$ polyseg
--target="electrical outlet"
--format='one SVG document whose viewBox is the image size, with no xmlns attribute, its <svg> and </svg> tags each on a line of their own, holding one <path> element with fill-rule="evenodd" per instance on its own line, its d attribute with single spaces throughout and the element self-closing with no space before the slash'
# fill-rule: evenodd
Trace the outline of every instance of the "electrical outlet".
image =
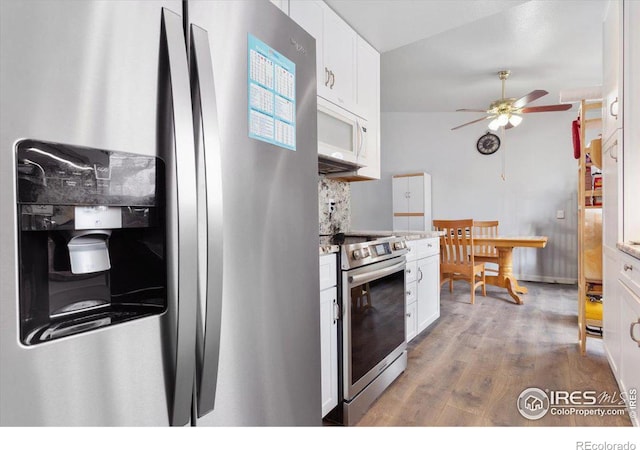
<svg viewBox="0 0 640 450">
<path fill-rule="evenodd" d="M 332 213 L 335 211 L 335 204 L 336 204 L 334 199 L 329 199 L 327 203 L 329 206 L 329 212 Z"/>
<path fill-rule="evenodd" d="M 565 217 L 565 211 L 563 210 L 557 210 L 556 213 L 556 218 L 559 219 L 564 219 Z"/>
</svg>

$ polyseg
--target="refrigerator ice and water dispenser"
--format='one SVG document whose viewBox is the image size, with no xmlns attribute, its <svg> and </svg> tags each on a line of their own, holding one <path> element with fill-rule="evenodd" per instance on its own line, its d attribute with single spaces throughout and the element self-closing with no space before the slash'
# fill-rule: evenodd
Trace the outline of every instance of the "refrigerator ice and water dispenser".
<svg viewBox="0 0 640 450">
<path fill-rule="evenodd" d="M 17 197 L 19 241 L 20 333 L 23 344 L 32 345 L 163 312 L 166 308 L 166 272 L 163 181 L 164 173 L 162 161 L 154 157 L 24 139 L 17 144 Z"/>
</svg>

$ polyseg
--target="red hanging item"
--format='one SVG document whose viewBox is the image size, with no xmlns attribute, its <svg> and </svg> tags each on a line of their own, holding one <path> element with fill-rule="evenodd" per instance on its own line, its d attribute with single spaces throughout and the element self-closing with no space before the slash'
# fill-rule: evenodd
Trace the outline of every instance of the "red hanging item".
<svg viewBox="0 0 640 450">
<path fill-rule="evenodd" d="M 580 131 L 580 117 L 572 122 L 572 134 L 573 142 L 574 158 L 579 159 L 581 154 Z"/>
</svg>

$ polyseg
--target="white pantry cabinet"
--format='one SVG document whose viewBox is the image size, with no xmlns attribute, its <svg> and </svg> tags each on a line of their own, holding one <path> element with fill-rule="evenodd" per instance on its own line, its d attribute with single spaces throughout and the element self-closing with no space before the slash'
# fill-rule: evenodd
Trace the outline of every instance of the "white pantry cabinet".
<svg viewBox="0 0 640 450">
<path fill-rule="evenodd" d="M 439 271 L 439 237 L 414 240 L 408 240 L 407 245 L 411 251 L 407 254 L 406 287 L 406 341 L 410 341 L 440 317 L 440 294 Z"/>
<path fill-rule="evenodd" d="M 603 336 L 606 355 L 621 390 L 628 395 L 633 388 L 637 397 L 640 381 L 640 278 L 640 260 L 618 249 L 618 245 L 626 251 L 630 241 L 640 240 L 640 210 L 637 206 L 637 196 L 640 191 L 640 130 L 638 119 L 640 115 L 640 105 L 636 100 L 640 92 L 640 78 L 636 75 L 640 69 L 640 29 L 634 25 L 640 22 L 640 1 L 610 1 L 603 28 L 603 132 L 604 206 L 603 223 L 604 235 L 603 258 L 604 265 Z M 635 426 L 639 426 L 637 403 L 635 413 L 631 418 Z"/>
<path fill-rule="evenodd" d="M 356 100 L 355 96 L 356 74 L 356 47 L 357 33 L 325 3 L 319 0 L 289 0 L 289 15 L 294 20 L 316 39 L 317 83 L 317 91 L 318 95 L 350 111 L 354 110 Z"/>
<path fill-rule="evenodd" d="M 321 349 L 321 391 L 322 417 L 326 416 L 337 404 L 338 398 L 338 347 L 337 343 L 338 325 L 337 280 L 337 257 L 335 253 L 320 255 L 320 309 Z"/>
<path fill-rule="evenodd" d="M 431 176 L 426 173 L 414 173 L 408 174 L 394 175 L 392 179 L 393 221 L 393 231 L 429 231 L 432 229 L 431 206 Z"/>
</svg>

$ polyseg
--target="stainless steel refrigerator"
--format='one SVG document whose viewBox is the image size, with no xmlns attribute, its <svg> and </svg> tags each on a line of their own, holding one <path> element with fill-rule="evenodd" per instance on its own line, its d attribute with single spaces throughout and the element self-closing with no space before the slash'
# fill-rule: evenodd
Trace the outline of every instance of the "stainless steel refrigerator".
<svg viewBox="0 0 640 450">
<path fill-rule="evenodd" d="M 319 310 L 315 40 L 268 1 L 52 1 L 3 1 L 0 5 L 0 247 L 0 424 L 41 426 L 240 425 L 317 425 L 321 423 Z"/>
</svg>

